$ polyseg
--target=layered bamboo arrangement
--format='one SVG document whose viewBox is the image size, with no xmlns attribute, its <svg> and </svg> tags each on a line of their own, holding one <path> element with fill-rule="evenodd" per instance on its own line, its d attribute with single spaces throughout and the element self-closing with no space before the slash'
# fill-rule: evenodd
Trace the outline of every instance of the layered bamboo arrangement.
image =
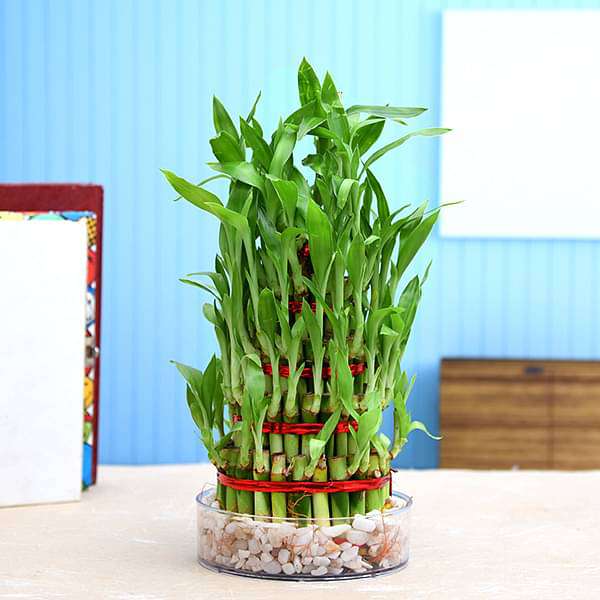
<svg viewBox="0 0 600 600">
<path fill-rule="evenodd" d="M 214 295 L 214 301 L 204 305 L 204 315 L 214 326 L 221 358 L 213 357 L 204 372 L 176 362 L 187 383 L 187 402 L 211 461 L 221 473 L 241 480 L 315 482 L 371 479 L 386 476 L 412 430 L 428 431 L 422 423 L 412 420 L 406 404 L 413 382 L 400 367 L 427 274 L 412 277 L 399 293 L 401 279 L 437 221 L 439 207 L 428 212 L 426 205 L 391 211 L 383 189 L 371 169 L 377 160 L 415 136 L 437 136 L 449 130 L 436 127 L 410 132 L 372 152 L 387 122 L 403 127 L 424 108 L 354 105 L 346 109 L 329 73 L 321 83 L 310 65 L 303 59 L 297 76 L 301 107 L 280 123 L 268 142 L 255 115 L 258 98 L 247 117 L 239 119 L 239 131 L 219 99 L 212 101 L 216 136 L 209 141 L 217 160 L 209 166 L 231 182 L 226 204 L 204 187 L 210 180 L 195 185 L 165 170 L 165 177 L 181 197 L 220 219 L 219 247 L 213 272 L 193 273 L 181 280 Z M 312 494 L 239 490 L 219 482 L 217 494 L 220 505 L 230 511 L 279 518 L 315 518 L 320 523 L 384 508 L 389 492 L 388 485 L 375 490 Z M 281 433 L 275 423 L 317 423 L 310 434 Z M 314 151 L 301 159 L 302 169 L 294 159 L 294 150 L 305 135 L 314 139 Z M 384 410 L 393 410 L 393 440 L 379 431 Z"/>
</svg>

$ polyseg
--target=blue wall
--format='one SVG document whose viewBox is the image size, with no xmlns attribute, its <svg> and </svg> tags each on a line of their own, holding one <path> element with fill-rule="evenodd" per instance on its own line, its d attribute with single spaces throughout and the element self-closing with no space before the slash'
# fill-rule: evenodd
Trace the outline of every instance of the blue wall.
<svg viewBox="0 0 600 600">
<path fill-rule="evenodd" d="M 0 181 L 72 181 L 101 183 L 106 191 L 106 219 L 103 368 L 101 410 L 101 460 L 108 463 L 188 462 L 204 457 L 184 404 L 182 383 L 168 363 L 170 357 L 203 365 L 215 348 L 213 337 L 200 312 L 201 296 L 176 283 L 178 275 L 211 267 L 217 225 L 208 217 L 181 203 L 175 204 L 157 169 L 167 167 L 194 180 L 206 175 L 211 131 L 210 97 L 215 92 L 234 113 L 246 112 L 258 90 L 264 91 L 258 117 L 270 127 L 295 105 L 295 70 L 304 53 L 321 72 L 331 70 L 348 104 L 356 102 L 431 106 L 431 111 L 421 118 L 424 125 L 438 124 L 441 11 L 445 8 L 600 8 L 600 2 L 523 1 L 447 2 L 442 0 L 410 1 L 167 1 L 0 0 Z M 441 240 L 436 234 L 420 264 L 432 257 L 434 264 L 406 365 L 419 375 L 413 399 L 414 413 L 437 430 L 438 365 L 441 356 L 462 356 L 594 358 L 600 357 L 600 245 L 594 242 Z M 437 198 L 438 142 L 418 139 L 400 154 L 381 161 L 378 171 L 395 205 Z M 417 433 L 402 456 L 401 464 L 428 468 L 437 464 L 437 446 Z"/>
</svg>

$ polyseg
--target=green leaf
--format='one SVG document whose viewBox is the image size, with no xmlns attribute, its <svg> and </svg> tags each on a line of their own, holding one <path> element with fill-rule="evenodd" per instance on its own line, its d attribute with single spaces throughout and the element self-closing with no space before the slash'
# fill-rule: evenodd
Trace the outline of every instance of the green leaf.
<svg viewBox="0 0 600 600">
<path fill-rule="evenodd" d="M 306 470 L 308 476 L 313 473 L 316 466 L 323 453 L 325 447 L 329 439 L 333 433 L 340 419 L 341 413 L 341 408 L 339 408 L 331 414 L 323 426 L 323 427 L 315 437 L 310 440 L 309 444 L 310 462 Z"/>
<path fill-rule="evenodd" d="M 232 179 L 240 181 L 249 185 L 255 187 L 264 193 L 264 180 L 252 164 L 247 162 L 232 162 L 228 163 L 208 163 L 209 167 L 216 171 L 224 173 L 231 177 Z"/>
<path fill-rule="evenodd" d="M 398 255 L 398 259 L 396 264 L 397 270 L 397 276 L 399 279 L 410 263 L 429 235 L 439 215 L 439 211 L 436 211 L 424 220 L 404 239 L 401 236 Z"/>
<path fill-rule="evenodd" d="M 265 288 L 261 292 L 259 296 L 258 313 L 260 326 L 271 341 L 275 341 L 275 336 L 277 320 L 277 315 L 273 293 L 270 289 Z"/>
<path fill-rule="evenodd" d="M 261 166 L 265 169 L 268 169 L 272 159 L 272 152 L 266 141 L 259 135 L 257 131 L 241 118 L 240 119 L 240 127 L 242 135 L 247 145 L 253 151 L 253 159 Z"/>
<path fill-rule="evenodd" d="M 375 391 L 370 394 L 374 394 L 373 401 L 368 402 L 369 406 L 368 410 L 359 416 L 358 420 L 357 443 L 360 453 L 364 452 L 368 447 L 372 438 L 376 433 L 380 426 L 382 413 L 380 405 L 375 396 Z"/>
<path fill-rule="evenodd" d="M 283 180 L 277 178 L 269 175 L 267 177 L 272 184 L 284 210 L 286 215 L 288 224 L 291 226 L 293 225 L 296 208 L 298 201 L 298 189 L 296 185 L 293 181 Z"/>
<path fill-rule="evenodd" d="M 213 98 L 213 120 L 216 133 L 219 134 L 224 131 L 231 135 L 235 140 L 239 139 L 238 133 L 234 125 L 232 120 L 224 106 L 215 95 Z"/>
<path fill-rule="evenodd" d="M 372 349 L 375 348 L 377 335 L 379 335 L 383 320 L 392 313 L 399 310 L 397 307 L 390 306 L 378 309 L 370 313 L 366 325 L 367 346 Z"/>
<path fill-rule="evenodd" d="M 179 362 L 175 361 L 171 361 L 176 367 L 191 388 L 194 393 L 199 397 L 202 392 L 202 385 L 203 373 L 199 370 Z"/>
<path fill-rule="evenodd" d="M 353 239 L 348 251 L 347 260 L 347 269 L 349 278 L 354 290 L 355 294 L 362 294 L 363 278 L 366 264 L 365 251 L 365 245 L 360 234 Z"/>
<path fill-rule="evenodd" d="M 199 186 L 193 184 L 170 171 L 162 168 L 161 171 L 167 180 L 179 195 L 198 207 L 203 208 L 205 203 L 212 203 L 221 204 L 219 198 L 215 195 Z"/>
<path fill-rule="evenodd" d="M 342 108 L 342 103 L 339 94 L 332 77 L 330 73 L 326 72 L 323 82 L 321 97 L 322 101 L 334 107 Z"/>
<path fill-rule="evenodd" d="M 203 430 L 206 426 L 204 421 L 204 417 L 199 403 L 195 395 L 188 384 L 186 387 L 186 398 L 189 410 L 193 420 L 195 424 L 199 429 Z"/>
<path fill-rule="evenodd" d="M 352 138 L 352 146 L 358 150 L 360 156 L 364 155 L 380 137 L 385 125 L 385 119 L 374 119 L 372 120 L 367 120 L 354 134 Z"/>
<path fill-rule="evenodd" d="M 400 146 L 412 137 L 419 136 L 436 136 L 444 134 L 452 130 L 445 128 L 427 128 L 413 132 L 412 132 L 384 146 L 372 154 L 366 161 L 364 165 L 365 169 L 369 168 L 373 163 L 390 151 Z"/>
<path fill-rule="evenodd" d="M 220 301 L 221 299 L 216 289 L 196 281 L 191 280 L 183 278 L 180 278 L 179 281 L 185 284 L 193 286 L 203 290 L 211 294 L 216 299 Z"/>
<path fill-rule="evenodd" d="M 386 222 L 390 215 L 389 205 L 379 182 L 370 170 L 366 168 L 367 184 L 374 194 L 377 200 L 378 215 L 381 222 Z"/>
<path fill-rule="evenodd" d="M 186 279 L 191 277 L 204 276 L 209 277 L 212 281 L 217 291 L 223 296 L 229 294 L 229 286 L 226 277 L 223 273 L 219 272 L 214 272 L 206 271 L 204 272 L 196 272 L 190 273 L 185 276 Z"/>
<path fill-rule="evenodd" d="M 302 316 L 305 326 L 305 330 L 308 332 L 312 347 L 317 349 L 323 345 L 321 327 L 316 318 L 309 304 L 303 299 L 302 312 Z"/>
<path fill-rule="evenodd" d="M 320 98 L 321 90 L 321 86 L 319 80 L 312 67 L 305 58 L 303 58 L 299 67 L 298 74 L 298 87 L 300 103 L 304 105 Z"/>
<path fill-rule="evenodd" d="M 395 119 L 409 118 L 418 116 L 427 110 L 426 108 L 416 107 L 396 107 L 386 106 L 364 105 L 354 105 L 347 109 L 346 111 L 349 115 L 355 113 L 369 113 L 376 116 Z"/>
<path fill-rule="evenodd" d="M 217 393 L 217 387 L 221 388 L 218 382 L 218 360 L 214 354 L 204 372 L 202 383 L 202 393 L 201 398 L 211 425 L 212 425 L 214 413 L 213 412 L 213 403 Z"/>
<path fill-rule="evenodd" d="M 211 139 L 210 142 L 213 152 L 218 161 L 222 163 L 244 161 L 245 159 L 244 153 L 240 147 L 238 140 L 234 138 L 226 131 L 222 131 L 217 137 Z"/>
<path fill-rule="evenodd" d="M 297 141 L 300 141 L 307 133 L 311 132 L 327 119 L 326 117 L 318 116 L 308 116 L 303 118 L 298 128 L 297 135 Z"/>
<path fill-rule="evenodd" d="M 261 97 L 261 92 L 260 90 L 246 119 L 247 122 L 251 122 L 254 117 L 258 103 Z"/>
<path fill-rule="evenodd" d="M 422 422 L 418 421 L 411 421 L 409 429 L 409 433 L 415 430 L 419 430 L 425 433 L 429 437 L 434 440 L 440 441 L 443 438 L 440 436 L 436 436 L 430 433 L 426 426 Z"/>
<path fill-rule="evenodd" d="M 348 178 L 343 180 L 339 187 L 337 196 L 337 200 L 338 208 L 340 209 L 344 208 L 349 197 L 350 197 L 353 190 L 357 193 L 358 192 L 359 184 L 357 180 Z"/>
<path fill-rule="evenodd" d="M 282 176 L 283 168 L 285 164 L 292 154 L 296 141 L 296 133 L 290 125 L 285 125 L 275 148 L 270 166 L 269 167 L 269 173 L 279 178 Z"/>
<path fill-rule="evenodd" d="M 328 268 L 333 255 L 333 236 L 332 227 L 328 217 L 311 198 L 308 203 L 307 212 L 307 226 L 309 237 L 310 257 L 319 286 L 323 287 L 326 283 Z"/>
<path fill-rule="evenodd" d="M 337 348 L 334 355 L 334 369 L 335 383 L 337 387 L 338 394 L 343 406 L 347 413 L 355 419 L 359 418 L 353 404 L 354 380 L 349 366 L 346 353 Z"/>
<path fill-rule="evenodd" d="M 202 208 L 218 217 L 222 222 L 233 227 L 242 234 L 246 236 L 250 236 L 250 231 L 248 221 L 245 216 L 231 210 L 220 205 L 208 203 L 202 207 Z"/>
</svg>

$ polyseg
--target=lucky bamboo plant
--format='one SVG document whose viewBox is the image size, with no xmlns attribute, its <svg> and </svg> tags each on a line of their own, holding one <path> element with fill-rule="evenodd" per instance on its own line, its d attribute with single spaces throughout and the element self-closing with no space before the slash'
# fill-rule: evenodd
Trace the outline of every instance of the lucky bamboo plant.
<svg viewBox="0 0 600 600">
<path fill-rule="evenodd" d="M 164 174 L 179 196 L 220 219 L 219 248 L 213 272 L 193 273 L 180 280 L 211 294 L 215 300 L 204 305 L 204 315 L 214 326 L 221 358 L 213 357 L 204 372 L 176 362 L 187 383 L 187 402 L 211 461 L 220 472 L 241 479 L 281 481 L 328 481 L 371 478 L 389 474 L 391 463 L 416 428 L 428 433 L 423 423 L 412 420 L 406 405 L 413 383 L 400 368 L 426 276 L 413 276 L 399 292 L 403 276 L 437 221 L 439 208 L 428 211 L 426 204 L 392 210 L 372 169 L 377 160 L 416 136 L 437 136 L 449 130 L 436 128 L 414 130 L 372 152 L 386 124 L 404 127 L 425 108 L 355 105 L 345 108 L 329 72 L 321 82 L 305 59 L 298 70 L 299 108 L 281 122 L 268 140 L 256 117 L 257 99 L 246 118 L 240 118 L 238 128 L 218 98 L 213 99 L 213 116 L 216 136 L 209 141 L 217 162 L 208 163 L 219 174 L 196 185 L 165 169 Z M 216 495 L 223 509 L 284 519 L 313 517 L 323 524 L 333 517 L 345 517 L 385 507 L 388 488 L 367 491 L 307 494 L 238 490 L 219 484 Z M 321 430 L 303 435 L 263 431 L 265 423 L 323 423 Z M 229 194 L 225 204 L 204 186 L 216 177 L 229 179 Z M 314 151 L 298 162 L 293 152 L 305 135 L 314 139 Z M 394 414 L 393 440 L 379 432 L 383 413 L 389 406 Z M 353 423 L 344 431 L 337 430 L 339 421 Z"/>
</svg>

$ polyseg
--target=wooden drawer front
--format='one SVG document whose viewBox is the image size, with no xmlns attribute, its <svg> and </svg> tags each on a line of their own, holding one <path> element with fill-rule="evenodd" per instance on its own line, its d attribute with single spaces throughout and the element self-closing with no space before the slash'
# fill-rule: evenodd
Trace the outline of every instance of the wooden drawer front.
<svg viewBox="0 0 600 600">
<path fill-rule="evenodd" d="M 441 361 L 440 421 L 443 438 L 441 445 L 441 466 L 464 468 L 512 468 L 600 469 L 600 361 L 465 360 L 449 359 Z"/>
<path fill-rule="evenodd" d="M 442 361 L 441 376 L 443 380 L 477 381 L 486 380 L 514 381 L 516 379 L 537 380 L 546 378 L 548 374 L 548 365 L 544 362 L 509 360 L 462 360 L 451 359 Z"/>
<path fill-rule="evenodd" d="M 489 360 L 444 359 L 442 363 L 441 374 L 444 379 L 478 380 L 483 379 L 506 380 L 522 379 L 531 380 L 550 380 L 548 379 L 588 382 L 594 381 L 600 384 L 600 361 L 579 361 Z"/>
<path fill-rule="evenodd" d="M 571 382 L 560 380 L 553 383 L 553 406 L 554 422 L 556 427 L 569 426 L 596 427 L 600 428 L 600 382 Z"/>
<path fill-rule="evenodd" d="M 443 432 L 448 427 L 472 425 L 547 427 L 551 425 L 551 390 L 548 384 L 542 381 L 524 382 L 520 381 L 472 381 L 444 380 L 441 388 L 440 407 L 440 421 Z"/>
<path fill-rule="evenodd" d="M 509 469 L 515 467 L 526 469 L 545 469 L 550 468 L 551 455 L 550 432 L 548 428 L 530 428 L 492 427 L 486 426 L 481 428 L 461 427 L 449 427 L 443 429 L 443 438 L 441 442 L 441 455 L 440 466 L 444 468 L 499 469 Z"/>
<path fill-rule="evenodd" d="M 579 428 L 561 427 L 554 429 L 553 436 L 553 468 L 560 469 L 600 469 L 600 428 Z"/>
</svg>

